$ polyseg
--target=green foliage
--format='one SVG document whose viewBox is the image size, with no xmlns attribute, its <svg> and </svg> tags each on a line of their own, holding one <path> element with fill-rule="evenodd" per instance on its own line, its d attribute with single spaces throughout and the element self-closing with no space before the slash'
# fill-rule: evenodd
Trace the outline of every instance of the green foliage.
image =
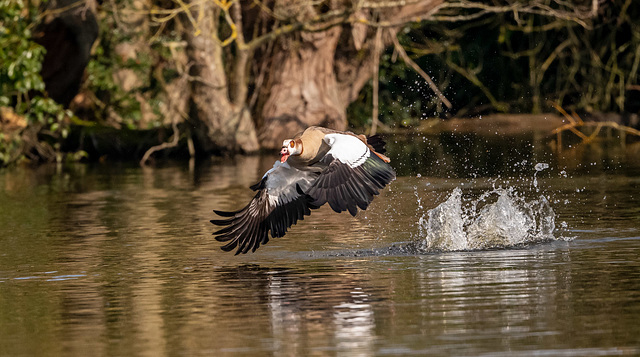
<svg viewBox="0 0 640 357">
<path fill-rule="evenodd" d="M 44 84 L 39 74 L 45 49 L 31 40 L 31 24 L 35 23 L 34 10 L 26 7 L 23 1 L 0 0 L 0 19 L 4 19 L 0 23 L 0 63 L 4 64 L 0 68 L 0 105 L 9 106 L 15 96 L 19 102 L 32 90 L 44 91 Z M 25 19 L 24 13 L 30 14 Z"/>
<path fill-rule="evenodd" d="M 102 36 L 94 54 L 86 67 L 88 89 L 96 94 L 97 98 L 101 101 L 104 111 L 97 112 L 98 120 L 107 121 L 108 110 L 114 110 L 121 123 L 130 129 L 135 129 L 141 116 L 140 104 L 135 98 L 135 94 L 124 90 L 114 79 L 117 71 L 125 69 L 133 70 L 138 79 L 148 77 L 150 70 L 150 63 L 146 61 L 135 62 L 130 60 L 125 62 L 115 53 L 115 46 L 127 40 L 127 36 L 116 30 L 109 31 L 113 21 L 110 17 L 101 19 L 100 24 Z"/>
<path fill-rule="evenodd" d="M 0 166 L 4 165 L 13 161 L 16 155 L 19 151 L 21 146 L 20 140 L 18 137 L 11 135 L 6 135 L 0 131 Z"/>
<path fill-rule="evenodd" d="M 44 97 L 42 93 L 45 89 L 45 85 L 40 75 L 43 60 L 45 53 L 44 48 L 32 40 L 32 27 L 37 23 L 36 8 L 32 3 L 21 0 L 0 0 L 0 35 L 0 67 L 0 106 L 13 107 L 16 114 L 25 118 L 28 125 L 41 127 L 53 138 L 66 137 L 68 133 L 68 127 L 65 123 L 65 117 L 71 114 L 52 99 Z M 16 152 L 21 146 L 18 132 L 12 136 L 4 135 L 0 138 L 0 165 L 6 164 L 13 158 L 17 157 Z"/>
<path fill-rule="evenodd" d="M 86 70 L 87 76 L 87 89 L 94 94 L 99 103 L 100 110 L 95 111 L 96 118 L 91 118 L 108 125 L 122 125 L 129 129 L 148 129 L 141 122 L 143 113 L 141 105 L 148 104 L 155 115 L 155 122 L 145 124 L 153 127 L 162 126 L 162 117 L 160 113 L 161 102 L 158 98 L 160 94 L 164 94 L 164 86 L 172 76 L 171 53 L 163 44 L 175 40 L 176 35 L 170 31 L 150 30 L 147 26 L 146 19 L 140 18 L 137 24 L 118 22 L 118 13 L 125 9 L 131 10 L 132 3 L 128 0 L 116 0 L 104 4 L 98 18 L 100 30 L 100 37 Z M 123 88 L 123 82 L 129 82 L 128 88 Z M 125 48 L 118 47 L 125 44 L 129 46 Z M 131 56 L 132 48 L 135 53 Z M 124 76 L 128 80 L 121 80 Z"/>
</svg>

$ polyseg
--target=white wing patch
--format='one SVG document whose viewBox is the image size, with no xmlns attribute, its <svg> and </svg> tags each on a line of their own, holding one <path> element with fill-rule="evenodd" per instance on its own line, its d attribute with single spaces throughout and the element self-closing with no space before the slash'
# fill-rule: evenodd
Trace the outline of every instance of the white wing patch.
<svg viewBox="0 0 640 357">
<path fill-rule="evenodd" d="M 283 163 L 279 161 L 275 161 L 273 168 L 267 171 L 263 177 L 268 176 L 265 185 L 267 192 L 270 205 L 275 206 L 285 204 L 292 201 L 300 196 L 296 188 L 296 183 L 304 192 L 311 186 L 311 182 L 314 178 L 314 174 L 310 172 L 296 169 L 291 167 L 287 162 Z"/>
<path fill-rule="evenodd" d="M 352 135 L 340 134 L 326 134 L 323 140 L 332 148 L 326 153 L 331 155 L 336 159 L 352 168 L 360 166 L 367 160 L 370 155 L 370 150 L 360 139 Z"/>
</svg>

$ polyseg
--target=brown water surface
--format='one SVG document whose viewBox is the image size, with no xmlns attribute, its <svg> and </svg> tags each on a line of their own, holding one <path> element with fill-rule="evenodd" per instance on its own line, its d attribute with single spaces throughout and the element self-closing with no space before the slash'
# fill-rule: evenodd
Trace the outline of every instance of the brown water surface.
<svg viewBox="0 0 640 357">
<path fill-rule="evenodd" d="M 323 355 L 371 356 L 376 355 L 573 356 L 640 355 L 640 169 L 632 147 L 576 147 L 556 156 L 539 138 L 486 138 L 474 136 L 441 135 L 432 137 L 390 138 L 390 154 L 400 177 L 357 218 L 322 208 L 292 228 L 284 238 L 273 239 L 255 253 L 238 256 L 222 252 L 211 236 L 213 209 L 236 209 L 253 197 L 249 188 L 273 163 L 275 157 L 239 157 L 234 160 L 200 162 L 192 170 L 184 163 L 149 170 L 126 164 L 78 164 L 66 167 L 13 168 L 0 171 L 0 356 L 271 355 L 284 356 Z M 459 188 L 467 202 L 498 187 L 513 189 L 527 203 L 543 194 L 556 214 L 553 240 L 462 252 L 419 250 L 426 233 L 418 222 Z M 535 163 L 549 163 L 549 168 L 536 173 Z"/>
</svg>

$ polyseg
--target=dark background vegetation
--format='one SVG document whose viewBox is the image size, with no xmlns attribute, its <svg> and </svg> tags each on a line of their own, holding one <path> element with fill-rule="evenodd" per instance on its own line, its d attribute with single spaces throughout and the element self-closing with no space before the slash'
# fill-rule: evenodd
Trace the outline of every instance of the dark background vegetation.
<svg viewBox="0 0 640 357">
<path fill-rule="evenodd" d="M 640 3 L 629 0 L 567 2 L 554 0 L 520 1 L 407 1 L 400 5 L 391 1 L 356 2 L 261 1 L 146 1 L 138 0 L 82 1 L 0 1 L 0 165 L 22 160 L 53 161 L 119 157 L 147 160 L 160 150 L 186 155 L 249 152 L 275 147 L 282 138 L 310 125 L 323 125 L 343 129 L 351 127 L 363 132 L 379 125 L 371 120 L 378 117 L 382 128 L 416 127 L 426 118 L 472 117 L 492 113 L 554 113 L 554 104 L 587 118 L 598 118 L 603 113 L 623 124 L 634 126 L 640 107 L 639 69 L 640 61 Z M 411 60 L 427 73 L 452 107 L 448 107 L 398 52 L 405 50 Z M 379 68 L 379 90 L 373 91 L 377 84 L 374 67 Z M 379 114 L 372 110 L 377 99 Z"/>
<path fill-rule="evenodd" d="M 516 22 L 512 13 L 493 14 L 469 21 L 455 22 L 432 22 L 408 25 L 401 32 L 400 41 L 416 62 L 430 74 L 454 107 L 444 112 L 419 75 L 399 60 L 394 61 L 393 47 L 385 52 L 381 60 L 380 110 L 382 120 L 393 126 L 403 121 L 415 123 L 417 119 L 428 117 L 472 116 L 500 112 L 519 114 L 554 112 L 551 102 L 580 113 L 638 113 L 640 109 L 640 92 L 638 70 L 640 59 L 640 4 L 629 1 L 601 1 L 598 15 L 586 27 L 576 22 L 549 16 L 524 16 Z M 361 92 L 360 100 L 352 103 L 353 120 L 365 126 L 371 111 L 371 85 Z"/>
</svg>

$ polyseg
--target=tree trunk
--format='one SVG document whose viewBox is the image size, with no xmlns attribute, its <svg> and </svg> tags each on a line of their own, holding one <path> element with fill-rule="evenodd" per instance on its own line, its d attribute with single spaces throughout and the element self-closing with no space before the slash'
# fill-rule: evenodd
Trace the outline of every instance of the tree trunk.
<svg viewBox="0 0 640 357">
<path fill-rule="evenodd" d="M 272 59 L 261 59 L 271 61 L 268 96 L 261 111 L 263 123 L 259 138 L 262 148 L 276 149 L 280 147 L 283 139 L 289 138 L 309 126 L 318 125 L 340 130 L 347 128 L 346 107 L 356 99 L 360 91 L 372 76 L 374 37 L 378 23 L 383 25 L 383 47 L 391 43 L 391 36 L 395 36 L 399 26 L 393 27 L 390 23 L 402 23 L 418 16 L 425 16 L 444 0 L 424 0 L 397 7 L 382 8 L 378 11 L 366 11 L 360 10 L 352 16 L 366 20 L 332 27 L 323 31 L 313 32 L 305 32 L 280 38 Z M 312 7 L 300 12 L 306 18 L 316 15 Z M 369 25 L 362 24 L 369 21 Z"/>
<path fill-rule="evenodd" d="M 347 101 L 340 97 L 337 80 L 333 69 L 336 45 L 341 33 L 341 27 L 335 27 L 326 31 L 317 33 L 302 33 L 299 41 L 294 47 L 294 40 L 285 40 L 273 57 L 271 74 L 272 84 L 268 98 L 263 107 L 264 126 L 260 136 L 261 146 L 265 148 L 280 148 L 283 139 L 290 137 L 312 125 L 318 125 L 335 129 L 344 130 L 347 124 L 346 115 L 346 109 Z"/>
<path fill-rule="evenodd" d="M 256 152 L 259 148 L 255 127 L 250 114 L 243 106 L 234 105 L 230 99 L 227 79 L 223 62 L 223 49 L 220 41 L 217 36 L 219 14 L 221 10 L 210 1 L 204 2 L 195 0 L 191 2 L 194 17 L 198 17 L 197 23 L 187 22 L 192 25 L 186 30 L 187 54 L 192 64 L 190 73 L 192 77 L 191 96 L 193 103 L 193 113 L 194 125 L 202 129 L 195 131 L 201 133 L 198 141 L 201 148 L 206 151 L 231 152 Z"/>
<path fill-rule="evenodd" d="M 91 49 L 98 36 L 98 24 L 96 16 L 96 9 L 97 5 L 95 0 L 87 0 L 80 7 L 77 0 L 61 0 L 44 3 L 43 8 L 43 21 L 37 27 L 34 40 L 47 50 L 42 66 L 41 73 L 49 97 L 67 108 L 79 90 L 85 69 L 91 56 Z"/>
</svg>

